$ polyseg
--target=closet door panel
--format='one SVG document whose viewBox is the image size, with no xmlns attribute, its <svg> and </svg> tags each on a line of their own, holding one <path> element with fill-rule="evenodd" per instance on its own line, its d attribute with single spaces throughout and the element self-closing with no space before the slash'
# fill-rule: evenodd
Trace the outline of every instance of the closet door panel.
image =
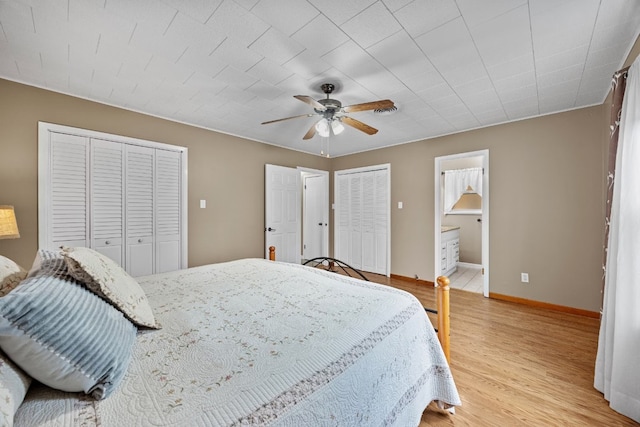
<svg viewBox="0 0 640 427">
<path fill-rule="evenodd" d="M 375 210 L 374 212 L 376 194 L 375 193 L 375 177 L 374 172 L 365 172 L 361 174 L 362 176 L 362 269 L 366 271 L 376 272 L 376 247 L 375 224 Z"/>
<path fill-rule="evenodd" d="M 374 243 L 375 251 L 375 260 L 373 272 L 381 274 L 385 274 L 387 267 L 388 219 L 390 214 L 389 210 L 388 189 L 388 170 L 379 170 L 374 172 L 375 176 L 375 201 L 372 207 L 374 218 L 374 224 L 373 224 L 375 239 Z"/>
<path fill-rule="evenodd" d="M 358 269 L 362 269 L 362 212 L 362 174 L 358 173 L 349 176 L 350 186 L 349 190 L 350 194 L 350 227 L 349 231 L 350 245 L 349 261 L 345 262 Z"/>
<path fill-rule="evenodd" d="M 134 277 L 144 276 L 153 274 L 153 250 L 154 246 L 151 241 L 146 242 L 144 238 L 138 238 L 132 243 L 128 244 L 127 249 L 127 272 Z"/>
<path fill-rule="evenodd" d="M 156 228 L 155 273 L 161 273 L 180 269 L 181 254 L 180 249 L 181 227 L 181 165 L 182 160 L 179 152 L 156 150 Z"/>
<path fill-rule="evenodd" d="M 349 264 L 349 255 L 350 209 L 349 177 L 345 175 L 338 175 L 336 178 L 338 185 L 336 198 L 338 199 L 335 223 L 338 231 L 337 232 L 335 249 L 336 251 L 335 257 Z"/>
<path fill-rule="evenodd" d="M 154 179 L 155 149 L 130 145 L 125 146 L 125 222 L 126 250 L 127 254 L 126 271 L 133 276 L 153 274 L 154 270 Z"/>
<path fill-rule="evenodd" d="M 124 216 L 123 212 L 124 206 L 123 200 L 124 182 L 124 153 L 123 144 L 110 141 L 91 139 L 91 207 L 92 229 L 92 248 L 117 262 L 120 266 L 124 266 Z"/>
<path fill-rule="evenodd" d="M 63 245 L 71 247 L 76 246 L 90 247 L 89 224 L 89 217 L 87 213 L 88 195 L 89 144 L 88 138 L 60 133 L 50 133 L 50 181 L 51 189 L 49 197 L 50 217 L 48 235 L 49 249 L 56 249 Z"/>
</svg>

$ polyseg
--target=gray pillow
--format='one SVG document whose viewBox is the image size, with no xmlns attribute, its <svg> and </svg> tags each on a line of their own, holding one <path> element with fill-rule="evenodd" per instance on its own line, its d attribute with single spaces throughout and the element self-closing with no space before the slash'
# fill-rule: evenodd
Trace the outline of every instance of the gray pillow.
<svg viewBox="0 0 640 427">
<path fill-rule="evenodd" d="M 69 276 L 64 259 L 60 258 L 44 263 L 34 275 L 29 277 L 5 297 L 0 298 L 0 348 L 31 377 L 53 388 L 70 392 L 83 392 L 97 399 L 105 398 L 117 387 L 125 375 L 131 356 L 137 329 L 122 313 Z"/>
</svg>

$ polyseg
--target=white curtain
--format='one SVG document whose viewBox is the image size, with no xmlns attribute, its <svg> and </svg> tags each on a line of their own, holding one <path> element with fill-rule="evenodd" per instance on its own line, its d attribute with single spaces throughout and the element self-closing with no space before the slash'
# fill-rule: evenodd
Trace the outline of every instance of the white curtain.
<svg viewBox="0 0 640 427">
<path fill-rule="evenodd" d="M 629 70 L 623 103 L 617 154 L 615 180 L 611 212 L 610 229 L 605 278 L 604 299 L 596 361 L 594 385 L 610 403 L 611 408 L 640 423 L 640 63 L 637 59 Z"/>
<path fill-rule="evenodd" d="M 444 212 L 450 212 L 453 206 L 469 186 L 482 197 L 482 168 L 477 168 L 471 168 L 450 170 L 444 171 Z"/>
</svg>

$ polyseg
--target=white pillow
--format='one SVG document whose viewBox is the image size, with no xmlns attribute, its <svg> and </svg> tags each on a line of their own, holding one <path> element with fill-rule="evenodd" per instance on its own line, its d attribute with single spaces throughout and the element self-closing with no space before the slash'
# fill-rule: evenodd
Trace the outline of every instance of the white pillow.
<svg viewBox="0 0 640 427">
<path fill-rule="evenodd" d="M 27 273 L 24 269 L 10 259 L 2 256 L 0 256 L 0 297 L 1 297 L 7 294 L 17 286 L 26 277 Z"/>
<path fill-rule="evenodd" d="M 22 402 L 31 383 L 31 378 L 21 370 L 0 350 L 0 426 L 12 426 L 15 413 Z"/>
<path fill-rule="evenodd" d="M 123 270 L 115 261 L 96 251 L 85 247 L 63 247 L 62 252 L 67 264 L 70 274 L 77 280 L 83 283 L 93 292 L 110 302 L 135 324 L 156 329 L 160 328 L 156 321 L 146 295 L 136 280 Z"/>
</svg>

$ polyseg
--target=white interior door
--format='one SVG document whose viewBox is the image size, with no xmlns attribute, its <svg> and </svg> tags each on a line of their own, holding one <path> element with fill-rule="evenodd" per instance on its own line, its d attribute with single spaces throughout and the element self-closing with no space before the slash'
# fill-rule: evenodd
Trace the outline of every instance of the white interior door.
<svg viewBox="0 0 640 427">
<path fill-rule="evenodd" d="M 265 173 L 265 258 L 268 258 L 270 246 L 274 246 L 276 250 L 276 260 L 293 263 L 301 263 L 301 242 L 300 235 L 301 231 L 300 172 L 296 169 L 266 164 Z"/>
<path fill-rule="evenodd" d="M 303 231 L 303 256 L 306 260 L 328 255 L 328 249 L 325 244 L 325 237 L 328 227 L 328 223 L 325 217 L 327 195 L 326 194 L 326 175 L 304 175 L 303 179 L 304 183 L 303 189 L 304 201 L 303 216 L 304 214 Z"/>
</svg>

